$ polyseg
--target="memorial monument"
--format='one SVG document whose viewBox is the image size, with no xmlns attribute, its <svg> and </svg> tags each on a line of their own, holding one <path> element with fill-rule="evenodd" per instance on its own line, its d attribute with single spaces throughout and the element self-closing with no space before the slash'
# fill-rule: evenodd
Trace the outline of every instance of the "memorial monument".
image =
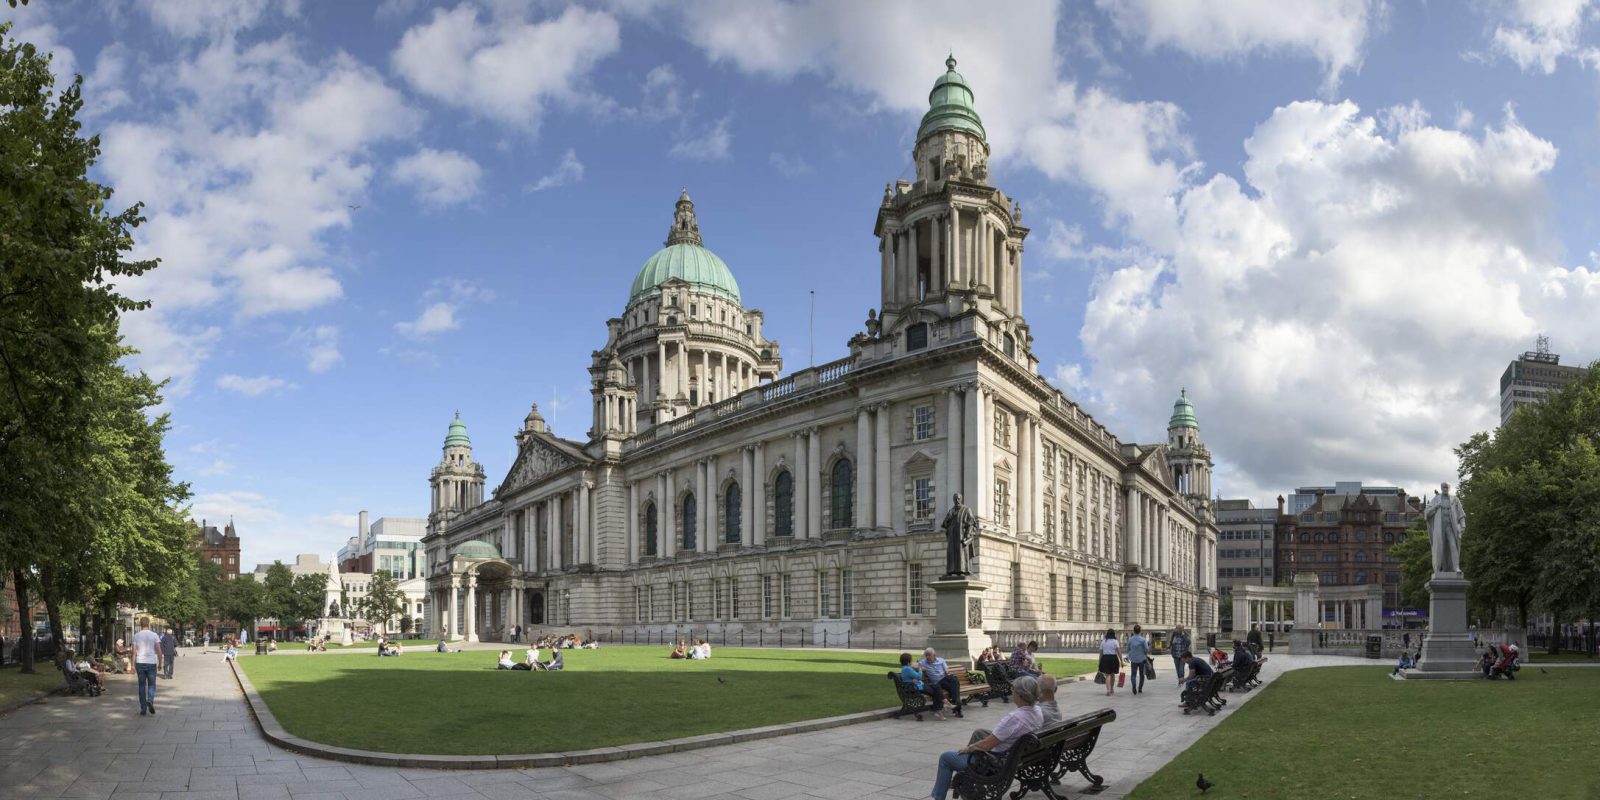
<svg viewBox="0 0 1600 800">
<path fill-rule="evenodd" d="M 965 661 L 986 648 L 989 642 L 982 629 L 983 621 L 981 596 L 991 585 L 973 577 L 973 562 L 977 554 L 979 525 L 975 514 L 964 502 L 962 494 L 956 493 L 941 526 L 946 538 L 946 573 L 928 584 L 936 591 L 935 606 L 936 614 L 934 630 L 927 644 L 952 660 Z"/>
<path fill-rule="evenodd" d="M 1419 667 L 1406 674 L 1406 679 L 1431 679 L 1460 680 L 1478 678 L 1483 676 L 1477 667 L 1477 657 L 1467 625 L 1466 593 L 1470 582 L 1462 575 L 1460 560 L 1462 537 L 1466 529 L 1465 512 L 1458 498 L 1450 494 L 1449 483 L 1443 483 L 1438 493 L 1425 504 L 1424 513 L 1430 537 L 1434 573 L 1430 581 L 1429 633 L 1423 642 Z"/>
</svg>

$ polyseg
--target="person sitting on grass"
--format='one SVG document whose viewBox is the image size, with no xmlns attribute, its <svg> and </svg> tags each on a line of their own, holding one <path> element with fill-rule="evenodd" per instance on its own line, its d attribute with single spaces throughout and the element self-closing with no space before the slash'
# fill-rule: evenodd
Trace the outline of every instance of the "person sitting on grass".
<svg viewBox="0 0 1600 800">
<path fill-rule="evenodd" d="M 688 658 L 687 648 L 684 641 L 679 640 L 675 649 L 671 651 L 669 658 L 674 659 L 684 659 Z"/>
<path fill-rule="evenodd" d="M 513 670 L 514 664 L 509 650 L 501 650 L 497 664 L 497 670 Z"/>
<path fill-rule="evenodd" d="M 583 644 L 580 649 L 599 649 L 600 645 L 599 640 L 592 640 Z"/>
<path fill-rule="evenodd" d="M 711 645 L 704 639 L 699 639 L 695 645 L 691 647 L 690 654 L 690 659 L 705 660 L 711 658 Z"/>
<path fill-rule="evenodd" d="M 922 670 L 912 663 L 912 654 L 903 652 L 900 657 L 900 666 L 899 680 L 916 691 L 931 698 L 931 711 L 935 718 L 939 720 L 945 719 L 942 709 L 941 695 L 937 686 L 928 685 L 924 683 Z"/>
<path fill-rule="evenodd" d="M 539 648 L 537 644 L 530 644 L 525 651 L 523 663 L 530 669 L 535 669 L 539 668 Z"/>
<path fill-rule="evenodd" d="M 1414 665 L 1408 652 L 1403 651 L 1400 655 L 1396 665 L 1391 674 L 1396 676 L 1402 671 L 1414 668 Z"/>
<path fill-rule="evenodd" d="M 555 648 L 552 652 L 552 656 L 551 660 L 543 665 L 543 669 L 550 671 L 559 671 L 564 669 L 564 660 L 561 651 Z"/>
<path fill-rule="evenodd" d="M 1002 757 L 1020 737 L 1037 731 L 1043 724 L 1042 710 L 1036 705 L 1040 695 L 1039 681 L 1033 677 L 1023 676 L 1011 682 L 1011 698 L 1016 707 L 1001 719 L 992 731 L 975 731 L 970 744 L 956 751 L 948 751 L 939 756 L 937 776 L 931 794 L 932 800 L 947 800 L 950 784 L 955 772 L 967 767 L 972 753 L 983 751 Z"/>
<path fill-rule="evenodd" d="M 436 648 L 436 652 L 440 653 L 444 653 L 448 652 L 446 641 L 444 639 L 440 639 L 437 644 Z"/>
</svg>

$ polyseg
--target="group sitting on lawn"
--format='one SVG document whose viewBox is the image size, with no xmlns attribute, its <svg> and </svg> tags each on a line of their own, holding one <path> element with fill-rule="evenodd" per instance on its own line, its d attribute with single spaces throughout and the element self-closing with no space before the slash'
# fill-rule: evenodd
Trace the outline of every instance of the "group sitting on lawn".
<svg viewBox="0 0 1600 800">
<path fill-rule="evenodd" d="M 561 671 L 564 667 L 564 662 L 562 654 L 559 649 L 551 649 L 551 661 L 543 662 L 538 660 L 539 647 L 535 644 L 528 647 L 523 661 L 519 663 L 512 660 L 511 650 L 501 650 L 497 664 L 497 670 L 544 671 Z"/>
</svg>

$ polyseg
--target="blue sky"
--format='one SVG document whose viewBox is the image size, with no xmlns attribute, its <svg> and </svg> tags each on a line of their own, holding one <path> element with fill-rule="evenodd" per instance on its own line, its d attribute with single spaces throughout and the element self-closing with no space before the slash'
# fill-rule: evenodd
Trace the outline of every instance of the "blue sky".
<svg viewBox="0 0 1600 800">
<path fill-rule="evenodd" d="M 1595 181 L 1600 172 L 1598 11 L 1581 0 L 1449 3 L 1126 0 L 1006 4 L 979 21 L 966 3 L 613 2 L 117 3 L 38 1 L 1 12 L 17 36 L 55 51 L 58 74 L 84 73 L 88 129 L 104 136 L 99 178 L 149 212 L 138 246 L 164 266 L 128 290 L 155 303 L 124 326 L 142 368 L 170 379 L 171 457 L 196 490 L 195 517 L 238 519 L 247 563 L 336 550 L 361 508 L 377 516 L 424 516 L 427 478 L 453 411 L 460 409 L 494 485 L 513 456 L 512 433 L 533 401 L 570 438 L 587 429 L 587 365 L 640 264 L 661 245 L 679 186 L 694 196 L 707 245 L 727 261 L 793 370 L 808 364 L 808 293 L 816 291 L 816 361 L 838 359 L 877 298 L 875 211 L 885 183 L 908 174 L 911 136 L 948 50 L 972 84 L 994 149 L 993 180 L 1022 202 L 1028 238 L 1025 307 L 1045 373 L 1127 439 L 1159 442 L 1177 389 L 1188 386 L 1219 468 L 1218 490 L 1262 502 L 1297 484 L 1359 478 L 1421 489 L 1455 474 L 1450 447 L 1497 420 L 1497 378 L 1508 360 L 1546 332 L 1567 361 L 1600 357 Z"/>
</svg>

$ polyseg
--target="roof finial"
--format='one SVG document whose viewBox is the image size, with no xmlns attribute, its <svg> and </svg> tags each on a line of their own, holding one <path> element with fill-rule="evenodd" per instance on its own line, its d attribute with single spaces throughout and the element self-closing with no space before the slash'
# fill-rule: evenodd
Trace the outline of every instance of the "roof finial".
<svg viewBox="0 0 1600 800">
<path fill-rule="evenodd" d="M 947 66 L 947 70 L 954 71 L 957 64 L 957 62 L 953 55 L 953 49 L 946 58 L 945 65 Z"/>
<path fill-rule="evenodd" d="M 692 201 L 689 197 L 685 186 L 676 204 L 674 218 L 665 246 L 669 247 L 678 244 L 703 245 Z"/>
<path fill-rule="evenodd" d="M 1182 398 L 1186 398 L 1186 387 L 1180 389 L 1180 397 Z"/>
</svg>

